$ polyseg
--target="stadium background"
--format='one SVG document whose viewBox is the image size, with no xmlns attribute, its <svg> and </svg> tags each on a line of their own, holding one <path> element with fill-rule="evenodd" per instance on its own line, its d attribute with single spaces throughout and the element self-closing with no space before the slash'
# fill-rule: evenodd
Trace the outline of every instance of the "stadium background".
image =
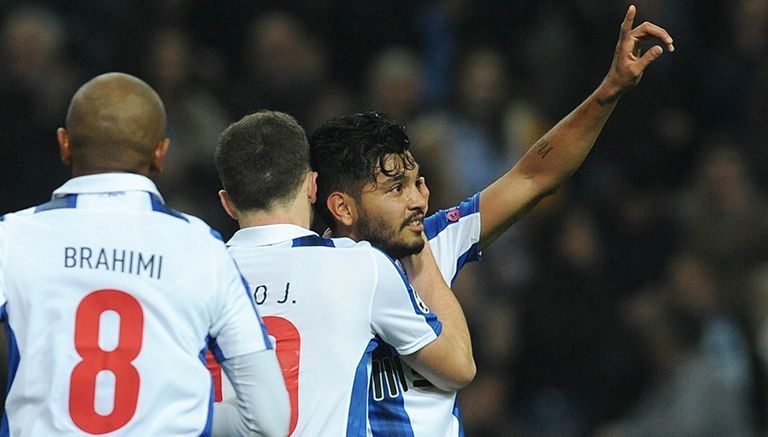
<svg viewBox="0 0 768 437">
<path fill-rule="evenodd" d="M 485 252 L 483 261 L 465 269 L 454 286 L 469 319 L 479 371 L 475 382 L 460 394 L 467 436 L 497 436 L 726 435 L 753 435 L 766 433 L 766 367 L 768 363 L 768 143 L 768 3 L 764 0 L 638 1 L 638 23 L 647 19 L 668 29 L 678 49 L 652 65 L 637 88 L 626 92 L 582 168 L 556 195 L 544 201 Z M 508 169 L 528 146 L 597 87 L 609 65 L 627 3 L 604 0 L 256 1 L 129 0 L 24 2 L 0 0 L 0 214 L 43 202 L 68 175 L 58 156 L 54 130 L 62 125 L 68 100 L 79 85 L 96 74 L 118 70 L 138 75 L 155 87 L 167 105 L 171 151 L 159 185 L 172 207 L 202 216 L 228 238 L 236 227 L 218 207 L 218 184 L 211 157 L 218 132 L 245 113 L 263 108 L 287 111 L 309 131 L 329 117 L 366 110 L 381 110 L 406 125 L 432 192 L 431 208 L 448 207 L 476 192 Z"/>
</svg>

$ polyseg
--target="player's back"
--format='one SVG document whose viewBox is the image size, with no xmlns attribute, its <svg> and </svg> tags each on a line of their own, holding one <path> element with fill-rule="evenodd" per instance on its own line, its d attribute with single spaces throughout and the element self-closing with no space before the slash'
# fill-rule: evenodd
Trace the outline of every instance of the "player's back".
<svg viewBox="0 0 768 437">
<path fill-rule="evenodd" d="M 425 333 L 419 323 L 440 325 L 432 315 L 423 313 L 390 259 L 366 243 L 325 239 L 296 226 L 279 225 L 240 230 L 228 243 L 231 255 L 235 258 L 249 284 L 269 334 L 275 338 L 277 355 L 283 369 L 292 404 L 292 436 L 321 436 L 366 435 L 366 407 L 369 395 L 367 387 L 370 370 L 370 353 L 378 342 L 376 334 L 400 338 L 400 347 L 413 352 L 435 338 L 434 326 Z M 397 300 L 399 306 L 378 300 L 376 293 L 397 295 L 386 299 Z M 382 281 L 390 280 L 393 273 L 400 286 L 382 286 Z M 393 334 L 397 322 L 386 318 L 401 320 L 403 334 Z M 414 318 L 402 317 L 403 312 L 411 314 Z"/>
<path fill-rule="evenodd" d="M 4 435 L 62 435 L 86 433 L 116 435 L 199 435 L 207 433 L 211 424 L 211 381 L 202 359 L 207 349 L 209 334 L 215 331 L 217 313 L 224 305 L 221 291 L 240 278 L 225 274 L 235 270 L 224 246 L 201 221 L 168 209 L 155 194 L 143 191 L 120 192 L 65 195 L 39 207 L 4 216 L 0 226 L 0 288 L 6 303 L 2 308 L 9 338 L 9 388 L 2 431 Z"/>
</svg>

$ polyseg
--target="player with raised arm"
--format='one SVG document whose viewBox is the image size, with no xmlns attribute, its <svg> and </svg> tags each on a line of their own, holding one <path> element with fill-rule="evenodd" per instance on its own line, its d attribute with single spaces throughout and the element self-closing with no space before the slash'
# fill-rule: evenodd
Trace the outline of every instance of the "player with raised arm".
<svg viewBox="0 0 768 437">
<path fill-rule="evenodd" d="M 665 30 L 649 22 L 632 27 L 637 8 L 630 6 L 622 23 L 613 61 L 603 81 L 589 97 L 539 139 L 508 172 L 485 189 L 455 207 L 439 211 L 423 220 L 424 233 L 445 280 L 450 284 L 463 265 L 478 258 L 479 252 L 528 211 L 540 200 L 551 193 L 579 167 L 591 149 L 622 93 L 637 84 L 647 66 L 663 54 L 663 47 L 656 45 L 641 54 L 641 44 L 648 39 L 658 39 L 669 51 L 673 51 L 672 39 Z M 375 113 L 367 113 L 329 120 L 310 135 L 312 166 L 319 174 L 317 212 L 331 227 L 332 236 L 369 241 L 395 258 L 407 256 L 418 258 L 424 245 L 419 224 L 425 213 L 423 178 L 419 175 L 417 162 L 411 154 L 409 140 L 401 126 Z M 399 389 L 368 405 L 371 422 L 383 425 L 371 430 L 370 436 L 389 435 L 387 429 L 401 429 L 401 435 L 450 437 L 463 435 L 456 393 L 436 390 L 409 369 L 404 369 Z M 393 361 L 396 352 L 382 344 L 373 354 Z M 400 171 L 391 171 L 391 162 L 397 162 Z M 373 374 L 372 386 L 382 375 Z"/>
<path fill-rule="evenodd" d="M 62 161 L 72 167 L 72 178 L 53 192 L 51 202 L 0 217 L 0 316 L 8 333 L 9 381 L 1 434 L 13 436 L 106 435 L 211 435 L 213 422 L 227 434 L 285 436 L 289 417 L 288 396 L 278 363 L 242 277 L 220 238 L 200 219 L 168 209 L 150 176 L 160 172 L 170 141 L 165 138 L 166 120 L 164 105 L 155 91 L 140 79 L 123 73 L 107 73 L 91 79 L 73 95 L 66 118 L 66 127 L 57 131 Z M 212 382 L 203 357 L 214 338 L 218 355 L 237 392 L 238 409 L 213 412 Z"/>
<path fill-rule="evenodd" d="M 365 436 L 377 419 L 366 415 L 366 405 L 373 399 L 391 395 L 399 385 L 390 378 L 378 379 L 368 391 L 369 375 L 385 368 L 392 374 L 406 363 L 426 376 L 431 383 L 443 390 L 455 391 L 473 380 L 475 370 L 466 322 L 459 306 L 442 277 L 434 260 L 426 254 L 422 263 L 409 265 L 410 273 L 425 279 L 417 294 L 393 260 L 366 242 L 356 243 L 349 239 L 326 239 L 309 230 L 313 202 L 316 198 L 316 173 L 310 169 L 309 146 L 303 130 L 291 116 L 280 112 L 260 111 L 246 116 L 226 129 L 221 136 L 216 152 L 216 163 L 224 188 L 220 193 L 222 205 L 241 227 L 228 242 L 229 249 L 250 284 L 254 298 L 276 348 L 289 391 L 292 408 L 290 431 L 292 436 Z M 371 354 L 382 341 L 392 346 L 400 355 L 394 359 L 372 359 Z M 389 435 L 398 435 L 393 428 Z"/>
</svg>

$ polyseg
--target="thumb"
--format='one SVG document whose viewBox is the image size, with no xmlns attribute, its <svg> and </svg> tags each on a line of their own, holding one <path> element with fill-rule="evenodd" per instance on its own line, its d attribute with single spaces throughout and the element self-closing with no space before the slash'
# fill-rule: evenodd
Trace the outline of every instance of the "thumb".
<svg viewBox="0 0 768 437">
<path fill-rule="evenodd" d="M 639 62 L 643 69 L 643 70 L 649 65 L 657 59 L 663 54 L 663 49 L 658 45 L 656 45 L 647 50 L 646 53 L 640 58 Z"/>
</svg>

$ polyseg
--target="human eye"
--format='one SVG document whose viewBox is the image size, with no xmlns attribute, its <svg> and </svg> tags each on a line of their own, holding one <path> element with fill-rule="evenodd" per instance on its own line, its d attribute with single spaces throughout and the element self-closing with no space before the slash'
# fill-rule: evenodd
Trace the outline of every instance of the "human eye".
<svg viewBox="0 0 768 437">
<path fill-rule="evenodd" d="M 403 189 L 402 184 L 398 184 L 395 184 L 390 187 L 389 191 L 394 193 L 398 193 L 402 192 Z"/>
</svg>

